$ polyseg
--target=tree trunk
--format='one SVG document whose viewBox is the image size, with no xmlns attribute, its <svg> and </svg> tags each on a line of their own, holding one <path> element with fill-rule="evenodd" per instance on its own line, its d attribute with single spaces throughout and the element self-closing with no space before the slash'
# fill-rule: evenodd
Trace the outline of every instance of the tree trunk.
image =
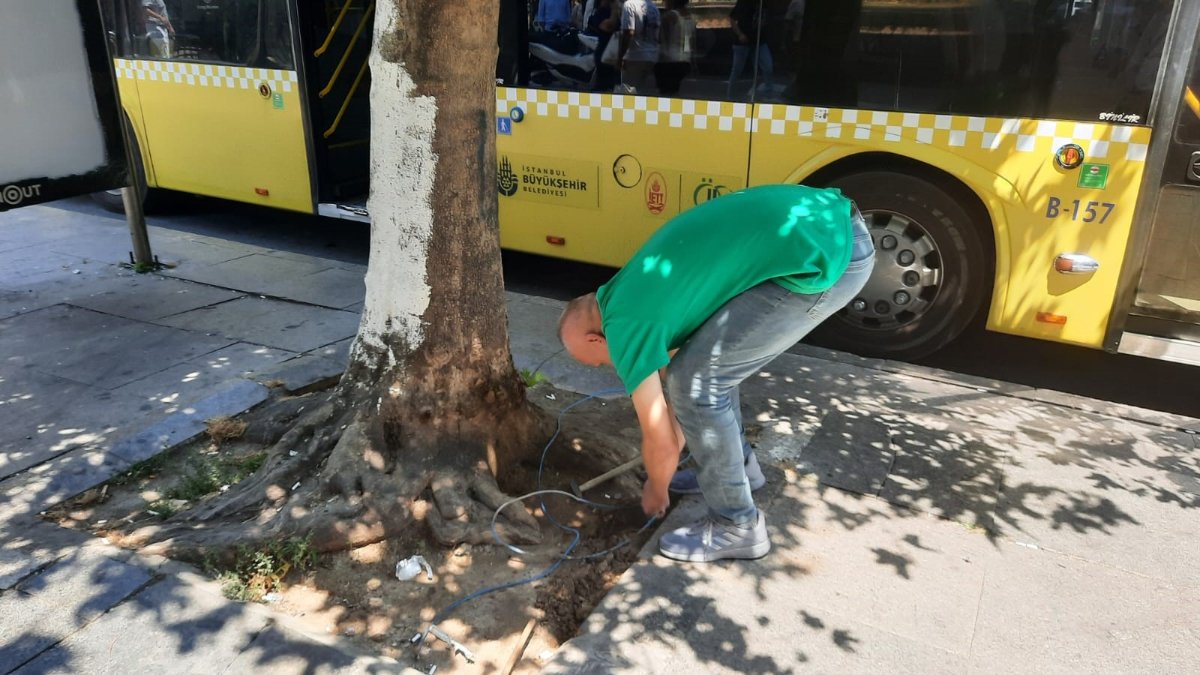
<svg viewBox="0 0 1200 675">
<path fill-rule="evenodd" d="M 524 384 L 513 367 L 509 348 L 498 233 L 494 148 L 494 69 L 497 53 L 498 0 L 381 0 L 377 5 L 371 67 L 371 247 L 363 315 L 348 370 L 328 403 L 298 416 L 274 446 L 258 476 L 181 519 L 207 523 L 202 530 L 185 521 L 150 534 L 163 551 L 185 552 L 266 537 L 310 535 L 316 548 L 328 550 L 378 541 L 423 519 L 441 543 L 490 541 L 491 514 L 506 498 L 495 482 L 512 463 L 533 454 L 549 434 L 545 419 L 526 401 Z M 508 538 L 526 543 L 540 539 L 537 523 L 521 508 L 509 508 L 504 513 Z M 243 521 L 256 510 L 254 525 L 240 524 L 226 531 L 212 527 L 212 520 Z"/>
</svg>

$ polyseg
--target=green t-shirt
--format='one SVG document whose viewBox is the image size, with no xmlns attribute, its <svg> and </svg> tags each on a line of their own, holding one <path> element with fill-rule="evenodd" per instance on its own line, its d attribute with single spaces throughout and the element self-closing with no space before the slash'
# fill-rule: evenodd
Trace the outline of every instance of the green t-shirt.
<svg viewBox="0 0 1200 675">
<path fill-rule="evenodd" d="M 666 222 L 615 276 L 596 292 L 603 328 L 616 371 L 629 393 L 668 361 L 668 352 L 679 346 L 729 299 L 769 279 L 792 292 L 810 294 L 823 292 L 833 285 L 848 266 L 852 245 L 850 201 L 837 190 L 793 185 L 772 185 L 746 189 L 699 205 Z"/>
</svg>

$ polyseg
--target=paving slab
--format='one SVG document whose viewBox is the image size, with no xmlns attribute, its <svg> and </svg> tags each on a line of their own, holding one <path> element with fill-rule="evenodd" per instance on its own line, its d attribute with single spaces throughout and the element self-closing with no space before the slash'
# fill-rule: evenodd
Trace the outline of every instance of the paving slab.
<svg viewBox="0 0 1200 675">
<path fill-rule="evenodd" d="M 266 617 L 227 600 L 209 589 L 172 578 L 155 583 L 47 651 L 16 672 L 24 674 L 55 673 L 123 674 L 128 673 L 223 673 L 243 650 L 250 646 L 269 621 Z"/>
<path fill-rule="evenodd" d="M 123 223 L 117 219 L 96 218 L 47 205 L 35 205 L 5 212 L 3 226 L 0 230 L 0 238 L 9 242 L 22 242 L 30 245 L 50 241 L 81 238 L 81 233 L 90 234 L 94 231 L 110 231 L 122 228 Z"/>
<path fill-rule="evenodd" d="M 167 449 L 178 445 L 196 437 L 206 429 L 206 420 L 216 417 L 235 415 L 252 408 L 267 399 L 270 394 L 268 388 L 248 380 L 234 379 L 221 388 L 181 410 L 167 416 L 160 421 L 114 443 L 109 451 L 111 455 L 122 458 L 132 464 L 148 459 Z"/>
<path fill-rule="evenodd" d="M 159 272 L 165 276 L 187 279 L 190 269 L 201 268 L 247 256 L 254 254 L 245 247 L 232 242 L 206 237 L 202 237 L 151 228 L 150 232 L 153 243 L 153 251 L 158 260 L 168 266 Z"/>
<path fill-rule="evenodd" d="M 115 389 L 113 393 L 138 399 L 142 405 L 149 404 L 156 412 L 173 413 L 184 409 L 198 400 L 227 385 L 231 379 L 271 371 L 279 364 L 296 357 L 296 353 L 284 350 L 240 342 L 184 362 Z"/>
<path fill-rule="evenodd" d="M 1000 542 L 998 548 L 1004 562 L 990 567 L 984 584 L 975 640 L 972 648 L 970 669 L 975 672 L 1011 672 L 1016 668 L 1024 672 L 1047 673 L 1195 673 L 1197 653 L 1200 647 L 1200 587 L 1182 586 L 1070 557 Z"/>
<path fill-rule="evenodd" d="M 201 334 L 186 334 L 175 328 L 141 322 L 65 305 L 59 305 L 0 321 L 0 350 L 8 367 L 23 366 L 85 384 L 97 384 L 111 390 L 178 363 L 232 344 L 233 340 Z"/>
<path fill-rule="evenodd" d="M 101 446 L 151 420 L 157 412 L 142 399 L 27 369 L 16 373 L 14 377 L 0 376 L 0 480 L 73 449 L 85 446 Z"/>
<path fill-rule="evenodd" d="M 73 634 L 133 594 L 152 579 L 148 571 L 142 568 L 112 559 L 93 548 L 59 559 L 40 574 L 27 579 L 15 589 L 0 596 L 0 670 L 6 672 L 17 667 Z"/>
<path fill-rule="evenodd" d="M 53 562 L 53 557 L 44 552 L 31 552 L 14 549 L 0 549 L 0 591 L 11 589 L 18 583 L 43 567 Z"/>
<path fill-rule="evenodd" d="M 272 295 L 320 306 L 338 309 L 346 309 L 362 304 L 365 294 L 364 271 L 355 271 L 336 267 L 332 267 L 312 273 L 303 273 L 304 265 L 285 277 L 286 283 L 274 283 L 270 285 Z"/>
<path fill-rule="evenodd" d="M 796 458 L 795 469 L 803 473 L 813 474 L 824 484 L 862 494 L 875 495 L 879 493 L 888 477 L 896 455 L 891 441 L 888 427 L 871 415 L 855 411 L 850 412 L 832 411 L 823 418 L 818 429 Z"/>
<path fill-rule="evenodd" d="M 0 286 L 0 319 L 41 309 L 58 304 L 70 303 L 75 298 L 88 297 L 114 286 L 118 286 L 139 275 L 136 273 L 117 266 L 111 266 L 83 280 L 74 275 L 65 275 L 31 282 L 19 283 L 11 287 Z M 0 253 L 0 265 L 6 264 L 6 258 Z"/>
<path fill-rule="evenodd" d="M 244 296 L 241 292 L 178 280 L 155 274 L 131 274 L 93 284 L 83 293 L 72 294 L 67 301 L 73 305 L 116 316 L 142 321 L 148 321 L 235 299 Z"/>
<path fill-rule="evenodd" d="M 742 595 L 752 592 L 774 607 L 776 603 L 789 604 L 795 596 L 809 614 L 819 616 L 828 613 L 853 618 L 907 640 L 950 653 L 967 655 L 973 635 L 979 596 L 987 568 L 995 559 L 995 546 L 980 532 L 968 530 L 955 523 L 899 510 L 881 500 L 802 482 L 775 487 L 760 502 L 772 529 L 773 552 L 759 564 L 769 571 L 759 573 L 758 587 L 743 585 Z M 729 574 L 712 579 L 712 584 L 733 583 Z M 731 563 L 729 573 L 737 579 Z"/>
<path fill-rule="evenodd" d="M 95 220 L 84 224 L 89 229 L 86 237 L 59 237 L 38 245 L 46 250 L 87 260 L 111 264 L 130 263 L 133 246 L 129 231 L 127 226 L 111 227 L 100 225 Z M 152 249 L 155 242 L 152 238 L 151 243 Z"/>
<path fill-rule="evenodd" d="M 14 316 L 46 308 L 59 303 L 61 299 L 53 292 L 46 292 L 33 288 L 0 288 L 0 320 L 7 319 Z M 39 284 L 40 287 L 55 286 L 54 282 L 46 284 Z M 63 285 L 62 288 L 68 288 L 70 285 Z"/>
<path fill-rule="evenodd" d="M 291 260 L 255 253 L 208 265 L 182 265 L 167 272 L 171 276 L 257 294 L 295 299 L 291 294 L 294 283 L 305 277 L 330 268 L 333 264 L 318 258 L 312 258 L 308 261 Z M 294 287 L 301 293 L 305 290 L 314 294 L 313 284 Z M 358 297 L 347 300 L 346 305 L 362 299 L 361 291 Z"/>
<path fill-rule="evenodd" d="M 4 264 L 0 269 L 0 286 L 12 288 L 45 281 L 51 279 L 79 276 L 85 279 L 97 276 L 112 268 L 111 264 L 45 250 L 43 246 L 38 245 L 7 252 L 3 255 Z"/>
<path fill-rule="evenodd" d="M 359 315 L 348 312 L 276 300 L 247 297 L 165 318 L 157 322 L 165 326 L 223 336 L 228 339 L 264 345 L 295 352 L 304 352 L 352 337 L 358 333 Z"/>
<path fill-rule="evenodd" d="M 0 481 L 0 520 L 38 512 L 102 483 L 127 470 L 135 464 L 200 434 L 204 429 L 205 420 L 217 416 L 238 414 L 265 400 L 270 394 L 265 387 L 247 380 L 234 380 L 221 389 L 185 409 L 170 415 L 151 425 L 102 447 L 87 446 L 63 453 L 15 476 Z"/>
<path fill-rule="evenodd" d="M 328 358 L 343 364 L 348 364 L 350 352 L 355 338 L 351 337 L 306 352 L 306 355 L 318 356 Z"/>
<path fill-rule="evenodd" d="M 22 517 L 40 512 L 86 490 L 101 484 L 130 468 L 133 463 L 104 449 L 88 446 L 68 451 L 15 475 L 0 481 L 0 521 Z"/>
<path fill-rule="evenodd" d="M 992 548 L 985 538 L 946 521 L 923 517 L 893 518 L 891 507 L 880 500 L 804 483 L 778 485 L 774 474 L 768 495 L 761 496 L 775 548 L 764 560 L 687 565 L 652 556 L 636 562 L 585 623 L 581 636 L 568 642 L 543 673 L 611 672 L 616 673 L 785 673 L 807 669 L 822 672 L 963 672 L 969 651 L 978 599 Z M 702 505 L 692 502 L 677 508 L 662 527 L 664 531 L 702 513 Z"/>
<path fill-rule="evenodd" d="M 969 525 L 989 530 L 994 528 L 995 513 L 1004 484 L 1007 469 L 1013 460 L 1009 450 L 986 440 L 970 425 L 944 420 L 923 425 L 911 419 L 892 417 L 885 422 L 891 431 L 895 457 L 879 496 L 888 501 Z"/>
<path fill-rule="evenodd" d="M 1200 539 L 1200 496 L 1179 489 L 1169 472 L 1160 472 L 1155 476 L 1144 469 L 1140 477 L 1134 469 L 1123 468 L 1121 462 L 1093 458 L 1088 463 L 1066 462 L 1054 453 L 1038 456 L 1024 456 L 1009 470 L 997 510 L 995 531 L 1006 538 L 1177 584 L 1200 585 L 1200 569 L 1194 564 Z M 1157 445 L 1141 438 L 1125 449 L 1148 454 L 1160 450 Z"/>
<path fill-rule="evenodd" d="M 253 374 L 253 379 L 257 382 L 270 386 L 280 383 L 288 392 L 303 392 L 310 387 L 337 381 L 347 368 L 347 362 L 321 356 L 310 353 L 261 370 Z"/>
</svg>

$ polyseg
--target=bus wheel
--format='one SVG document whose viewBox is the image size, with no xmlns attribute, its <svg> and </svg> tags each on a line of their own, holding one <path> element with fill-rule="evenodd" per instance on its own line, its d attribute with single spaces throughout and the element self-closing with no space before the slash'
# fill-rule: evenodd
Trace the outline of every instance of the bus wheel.
<svg viewBox="0 0 1200 675">
<path fill-rule="evenodd" d="M 873 274 L 859 296 L 815 332 L 816 342 L 862 355 L 905 360 L 921 358 L 941 348 L 958 336 L 980 309 L 991 282 L 993 262 L 985 254 L 976 224 L 956 199 L 931 182 L 908 175 L 882 171 L 853 174 L 830 182 L 858 205 L 870 229 L 877 253 Z"/>
</svg>

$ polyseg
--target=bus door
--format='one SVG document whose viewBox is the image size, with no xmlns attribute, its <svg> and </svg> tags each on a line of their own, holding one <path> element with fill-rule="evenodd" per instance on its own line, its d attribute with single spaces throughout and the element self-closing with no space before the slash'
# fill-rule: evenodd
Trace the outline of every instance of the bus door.
<svg viewBox="0 0 1200 675">
<path fill-rule="evenodd" d="M 302 0 L 298 3 L 300 51 L 303 57 L 306 89 L 308 93 L 318 190 L 318 211 L 323 215 L 362 221 L 368 221 L 365 205 L 369 180 L 369 137 L 370 131 L 369 100 L 370 75 L 368 64 L 372 41 L 375 4 L 373 0 Z"/>
<path fill-rule="evenodd" d="M 313 199 L 302 95 L 297 74 L 289 0 L 112 0 L 122 6 L 116 15 L 124 19 L 117 27 L 120 49 L 115 63 L 123 103 L 139 136 L 150 185 L 280 208 L 313 212 Z"/>
<path fill-rule="evenodd" d="M 746 185 L 751 125 L 752 68 L 730 78 L 735 52 L 744 62 L 751 48 L 736 45 L 729 21 L 734 2 L 692 1 L 683 12 L 671 11 L 649 0 L 631 0 L 624 5 L 625 26 L 635 34 L 621 74 L 611 64 L 621 12 L 605 17 L 608 3 L 594 3 L 602 14 L 577 19 L 591 25 L 580 32 L 554 13 L 552 3 L 542 3 L 542 11 L 531 11 L 526 0 L 506 0 L 502 1 L 496 114 L 497 172 L 502 245 L 507 248 L 613 266 L 623 265 L 650 234 L 676 213 Z"/>
<path fill-rule="evenodd" d="M 1158 133 L 1170 134 L 1159 181 L 1144 188 L 1156 190 L 1152 201 L 1153 223 L 1131 315 L 1127 320 L 1119 351 L 1200 365 L 1200 49 L 1193 47 L 1190 66 L 1182 91 L 1163 92 L 1167 111 L 1178 106 L 1173 118 L 1158 126 Z M 1181 27 L 1190 36 L 1196 32 L 1194 14 L 1192 26 Z"/>
</svg>

